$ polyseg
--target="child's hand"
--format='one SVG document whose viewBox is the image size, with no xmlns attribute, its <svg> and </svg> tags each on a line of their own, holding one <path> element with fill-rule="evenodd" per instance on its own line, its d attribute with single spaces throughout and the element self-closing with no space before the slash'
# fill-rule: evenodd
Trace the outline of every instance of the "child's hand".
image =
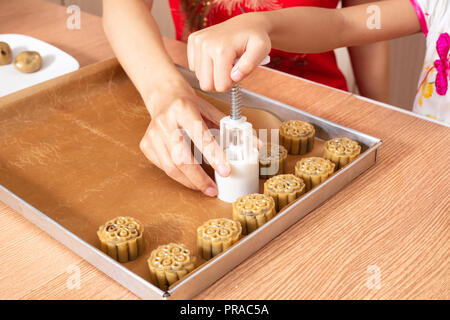
<svg viewBox="0 0 450 320">
<path fill-rule="evenodd" d="M 152 116 L 152 120 L 140 144 L 140 148 L 147 158 L 173 179 L 189 188 L 200 191 L 209 196 L 217 196 L 217 188 L 214 182 L 193 159 L 191 151 L 191 146 L 183 141 L 180 129 L 184 129 L 185 132 L 215 170 L 222 176 L 229 176 L 230 168 L 221 149 L 214 139 L 208 127 L 217 127 L 224 114 L 207 102 L 197 96 L 192 88 L 186 83 L 170 83 L 162 84 L 147 100 L 146 104 Z"/>
<path fill-rule="evenodd" d="M 240 81 L 259 65 L 262 60 L 267 56 L 271 49 L 271 42 L 268 33 L 268 23 L 264 20 L 263 16 L 256 13 L 249 13 L 237 16 L 222 23 L 191 34 L 188 39 L 188 55 L 189 67 L 191 71 L 195 71 L 196 75 L 199 80 L 201 89 L 205 91 L 217 91 L 221 92 L 229 90 L 234 82 Z M 239 62 L 233 67 L 235 59 L 240 57 Z"/>
</svg>

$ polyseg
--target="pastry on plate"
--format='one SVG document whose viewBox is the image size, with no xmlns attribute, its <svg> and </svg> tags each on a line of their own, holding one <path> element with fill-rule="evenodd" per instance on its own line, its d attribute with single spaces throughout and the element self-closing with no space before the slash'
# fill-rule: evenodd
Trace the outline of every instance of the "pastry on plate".
<svg viewBox="0 0 450 320">
<path fill-rule="evenodd" d="M 41 69 L 42 63 L 42 59 L 39 53 L 35 51 L 23 51 L 17 55 L 14 61 L 14 66 L 17 70 L 22 72 L 25 73 L 32 73 L 36 72 Z"/>
<path fill-rule="evenodd" d="M 5 42 L 0 42 L 0 65 L 6 65 L 11 63 L 12 61 L 12 52 L 10 46 Z"/>
</svg>

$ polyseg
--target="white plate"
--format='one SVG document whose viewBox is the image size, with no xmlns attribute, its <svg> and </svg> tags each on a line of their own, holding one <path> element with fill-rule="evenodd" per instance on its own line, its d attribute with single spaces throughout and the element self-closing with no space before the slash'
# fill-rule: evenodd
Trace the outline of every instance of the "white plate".
<svg viewBox="0 0 450 320">
<path fill-rule="evenodd" d="M 79 69 L 79 65 L 78 61 L 68 54 L 61 50 L 43 41 L 28 36 L 17 34 L 0 34 L 0 41 L 8 43 L 12 50 L 13 56 L 13 60 L 21 52 L 27 50 L 39 52 L 42 58 L 42 66 L 40 70 L 34 73 L 26 74 L 16 70 L 12 64 L 0 66 L 0 97 L 28 87 L 44 81 L 48 80 Z"/>
</svg>

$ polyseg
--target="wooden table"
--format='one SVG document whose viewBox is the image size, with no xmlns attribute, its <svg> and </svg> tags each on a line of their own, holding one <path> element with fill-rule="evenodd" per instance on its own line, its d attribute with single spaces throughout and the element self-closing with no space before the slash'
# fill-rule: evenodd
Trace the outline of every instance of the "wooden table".
<svg viewBox="0 0 450 320">
<path fill-rule="evenodd" d="M 196 298 L 202 299 L 314 299 L 449 298 L 449 250 L 450 184 L 449 176 L 450 142 L 450 129 L 408 114 L 361 100 L 352 95 L 264 69 L 258 69 L 243 85 L 249 89 L 300 108 L 316 115 L 383 139 L 384 144 L 380 150 L 378 163 L 341 192 L 278 237 Z M 76 255 L 1 202 L 0 205 L 0 299 L 136 299 L 133 294 Z M 84 66 L 114 56 L 102 32 L 100 18 L 83 13 L 81 17 L 81 30 L 66 30 L 67 13 L 63 7 L 36 0 L 0 1 L 0 31 L 8 33 L 22 33 L 47 41 L 72 55 Z M 185 44 L 166 39 L 166 45 L 175 62 L 185 64 Z M 80 270 L 81 288 L 69 289 L 76 267 Z M 380 275 L 379 288 L 367 284 Z"/>
</svg>

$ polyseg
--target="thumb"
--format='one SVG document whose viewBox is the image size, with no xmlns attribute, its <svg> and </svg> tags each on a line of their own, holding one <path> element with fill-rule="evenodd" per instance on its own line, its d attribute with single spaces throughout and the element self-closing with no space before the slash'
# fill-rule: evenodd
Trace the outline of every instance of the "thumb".
<svg viewBox="0 0 450 320">
<path fill-rule="evenodd" d="M 260 65 L 260 64 L 269 53 L 271 48 L 270 47 L 270 41 L 264 41 L 263 39 L 255 38 L 250 38 L 247 44 L 246 49 L 244 53 L 239 59 L 239 60 L 232 69 L 231 74 L 231 78 L 234 82 L 238 82 L 245 78 L 249 74 L 257 67 Z"/>
</svg>

